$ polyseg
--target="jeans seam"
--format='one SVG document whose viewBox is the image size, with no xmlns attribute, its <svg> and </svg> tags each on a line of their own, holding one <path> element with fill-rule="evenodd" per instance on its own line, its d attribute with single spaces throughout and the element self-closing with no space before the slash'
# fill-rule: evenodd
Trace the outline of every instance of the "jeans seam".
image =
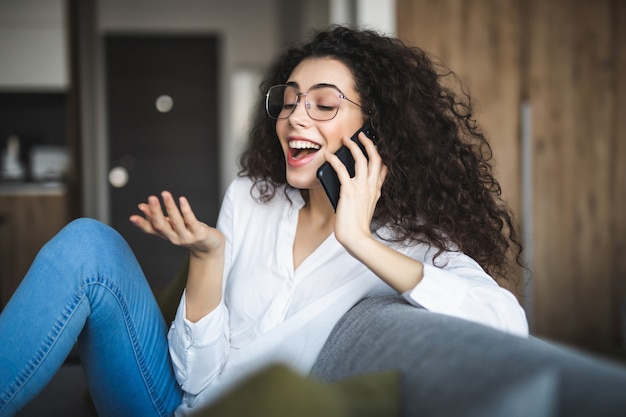
<svg viewBox="0 0 626 417">
<path fill-rule="evenodd" d="M 168 415 L 165 404 L 160 400 L 155 384 L 146 365 L 142 347 L 128 309 L 128 303 L 115 283 L 105 278 L 96 276 L 85 280 L 54 324 L 51 331 L 39 347 L 36 354 L 8 387 L 0 399 L 0 412 L 4 410 L 35 374 L 47 357 L 80 304 L 88 296 L 86 288 L 95 285 L 100 286 L 111 294 L 115 298 L 124 318 L 124 322 L 138 368 L 145 385 L 152 404 L 159 415 L 164 416 Z"/>
<path fill-rule="evenodd" d="M 159 415 L 164 416 L 169 415 L 166 410 L 165 404 L 159 398 L 156 386 L 145 362 L 145 355 L 142 353 L 143 349 L 139 340 L 135 327 L 128 309 L 128 303 L 115 283 L 105 278 L 97 277 L 90 278 L 85 281 L 84 287 L 95 285 L 100 285 L 114 296 L 122 313 L 127 333 L 131 343 L 132 350 L 140 372 L 142 380 L 143 380 L 152 403 Z"/>
<path fill-rule="evenodd" d="M 25 369 L 21 371 L 7 389 L 0 399 L 0 411 L 3 411 L 5 408 L 26 385 L 38 370 L 58 340 L 63 330 L 74 314 L 86 295 L 82 288 L 79 292 L 75 293 L 71 302 L 64 310 L 61 315 L 56 321 L 52 329 L 46 338 L 39 347 L 36 354 L 28 363 Z"/>
</svg>

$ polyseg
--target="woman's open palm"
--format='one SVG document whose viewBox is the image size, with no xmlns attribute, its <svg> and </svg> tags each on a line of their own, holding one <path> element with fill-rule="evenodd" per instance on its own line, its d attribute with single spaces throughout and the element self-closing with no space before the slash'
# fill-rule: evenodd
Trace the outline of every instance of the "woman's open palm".
<svg viewBox="0 0 626 417">
<path fill-rule="evenodd" d="M 130 218 L 131 222 L 146 233 L 158 236 L 169 241 L 175 245 L 189 249 L 194 256 L 201 257 L 209 255 L 213 252 L 222 248 L 224 243 L 224 237 L 222 233 L 213 227 L 197 220 L 186 197 L 179 197 L 180 210 L 171 193 L 165 190 L 161 194 L 163 201 L 163 207 L 157 196 L 149 196 L 147 203 L 140 203 L 138 207 L 145 217 L 133 214 Z M 162 207 L 165 208 L 165 215 Z"/>
</svg>

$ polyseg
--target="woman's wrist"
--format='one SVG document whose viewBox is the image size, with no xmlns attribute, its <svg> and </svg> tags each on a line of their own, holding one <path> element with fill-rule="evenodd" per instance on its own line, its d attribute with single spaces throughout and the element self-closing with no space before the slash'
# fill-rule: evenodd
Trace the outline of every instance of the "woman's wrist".
<svg viewBox="0 0 626 417">
<path fill-rule="evenodd" d="M 225 240 L 223 235 L 219 243 L 206 244 L 199 247 L 193 247 L 189 248 L 191 258 L 203 261 L 222 260 L 224 256 L 225 250 Z"/>
<path fill-rule="evenodd" d="M 207 261 L 222 260 L 224 256 L 224 248 L 220 248 L 218 249 L 214 249 L 210 251 L 198 251 L 190 250 L 190 258 L 200 261 Z"/>
<path fill-rule="evenodd" d="M 377 242 L 374 238 L 369 230 L 365 231 L 353 231 L 349 233 L 339 233 L 335 232 L 335 237 L 340 244 L 350 253 L 354 256 L 358 258 L 357 253 L 364 249 L 364 246 Z"/>
</svg>

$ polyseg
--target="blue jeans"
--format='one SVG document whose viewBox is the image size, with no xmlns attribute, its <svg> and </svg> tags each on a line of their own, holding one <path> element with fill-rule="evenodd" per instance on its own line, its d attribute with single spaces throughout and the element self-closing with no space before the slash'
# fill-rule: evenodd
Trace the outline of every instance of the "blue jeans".
<svg viewBox="0 0 626 417">
<path fill-rule="evenodd" d="M 0 315 L 0 416 L 15 415 L 41 391 L 59 369 L 77 341 L 86 380 L 99 416 L 170 416 L 182 401 L 182 391 L 175 379 L 168 351 L 166 324 L 141 269 L 129 247 L 120 235 L 108 226 L 91 219 L 80 219 L 72 222 L 43 247 L 14 295 Z"/>
</svg>

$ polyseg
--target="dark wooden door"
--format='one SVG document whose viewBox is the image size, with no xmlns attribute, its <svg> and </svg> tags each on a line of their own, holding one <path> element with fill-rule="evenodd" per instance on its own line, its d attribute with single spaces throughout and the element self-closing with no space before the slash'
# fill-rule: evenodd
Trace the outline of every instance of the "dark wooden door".
<svg viewBox="0 0 626 417">
<path fill-rule="evenodd" d="M 127 240 L 134 251 L 152 287 L 157 290 L 165 286 L 181 265 L 186 252 L 158 238 L 143 234 L 127 220 L 131 214 L 138 213 L 137 204 L 146 201 L 147 196 L 169 190 L 176 196 L 184 195 L 188 198 L 197 217 L 211 225 L 215 223 L 220 202 L 218 144 L 218 40 L 215 36 L 108 35 L 105 39 L 109 156 L 110 222 Z"/>
</svg>

